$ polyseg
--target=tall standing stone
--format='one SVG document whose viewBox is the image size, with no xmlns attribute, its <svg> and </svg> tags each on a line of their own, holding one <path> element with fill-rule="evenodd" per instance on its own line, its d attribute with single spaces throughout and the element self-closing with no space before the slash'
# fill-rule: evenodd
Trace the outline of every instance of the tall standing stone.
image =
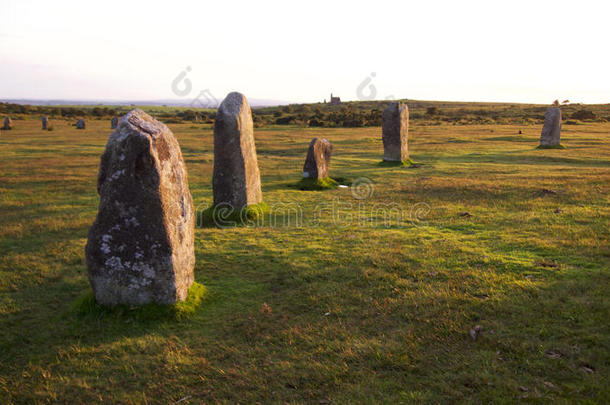
<svg viewBox="0 0 610 405">
<path fill-rule="evenodd" d="M 85 129 L 85 120 L 83 119 L 79 119 L 78 121 L 77 119 L 76 128 L 79 129 Z"/>
<path fill-rule="evenodd" d="M 48 128 L 48 117 L 44 116 L 43 116 L 41 120 L 42 120 L 42 130 L 47 130 Z"/>
<path fill-rule="evenodd" d="M 215 120 L 214 129 L 214 158 L 213 183 L 214 205 L 227 204 L 237 210 L 249 205 L 257 204 L 262 202 L 261 184 L 253 133 L 253 123 L 250 106 L 245 96 L 237 92 L 232 92 L 223 100 L 218 109 Z"/>
<path fill-rule="evenodd" d="M 314 138 L 310 143 L 303 170 L 303 177 L 315 179 L 317 180 L 327 178 L 329 175 L 330 162 L 332 151 L 332 146 L 329 141 L 323 138 Z"/>
<path fill-rule="evenodd" d="M 97 186 L 100 197 L 99 210 L 95 221 L 89 232 L 86 253 L 88 274 L 97 302 L 104 305 L 113 306 L 118 304 L 139 305 L 149 303 L 168 304 L 184 300 L 194 280 L 194 209 L 187 178 L 187 172 L 178 142 L 170 130 L 162 123 L 154 119 L 142 111 L 136 109 L 123 116 L 118 127 L 110 136 L 101 159 Z"/>
<path fill-rule="evenodd" d="M 544 147 L 551 146 L 556 146 L 560 145 L 561 123 L 562 117 L 560 108 L 552 107 L 547 109 L 546 113 L 543 127 L 540 139 L 540 146 Z"/>
<path fill-rule="evenodd" d="M 118 124 L 118 117 L 114 116 L 111 121 L 111 129 L 116 129 Z"/>
<path fill-rule="evenodd" d="M 409 116 L 408 105 L 396 102 L 391 102 L 382 113 L 382 137 L 384 148 L 384 152 L 383 161 L 405 161 L 409 159 L 408 148 L 408 138 Z"/>
<path fill-rule="evenodd" d="M 5 117 L 3 126 L 3 130 L 11 130 L 12 128 L 12 119 L 11 121 L 10 117 Z"/>
</svg>

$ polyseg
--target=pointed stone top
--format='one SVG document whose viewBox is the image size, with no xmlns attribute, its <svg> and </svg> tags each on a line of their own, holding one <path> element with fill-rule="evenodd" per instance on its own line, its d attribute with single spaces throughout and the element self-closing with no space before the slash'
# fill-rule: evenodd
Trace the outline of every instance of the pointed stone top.
<svg viewBox="0 0 610 405">
<path fill-rule="evenodd" d="M 158 134 L 168 130 L 166 125 L 152 117 L 140 109 L 134 109 L 123 116 L 120 121 L 118 131 L 121 132 L 125 129 L 138 133 L 144 132 L 150 135 L 154 138 L 156 138 Z"/>
<path fill-rule="evenodd" d="M 222 102 L 219 107 L 218 111 L 224 114 L 239 114 L 241 110 L 245 107 L 250 108 L 249 104 L 246 97 L 242 94 L 238 92 L 230 92 Z"/>
</svg>

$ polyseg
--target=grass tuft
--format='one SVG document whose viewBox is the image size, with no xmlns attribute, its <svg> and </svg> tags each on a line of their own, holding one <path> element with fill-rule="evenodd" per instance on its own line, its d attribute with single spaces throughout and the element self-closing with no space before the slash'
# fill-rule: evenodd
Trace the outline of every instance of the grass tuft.
<svg viewBox="0 0 610 405">
<path fill-rule="evenodd" d="M 339 186 L 339 181 L 331 178 L 327 177 L 322 179 L 303 178 L 296 184 L 296 188 L 300 190 L 313 191 L 319 191 L 324 190 L 335 189 Z"/>
<path fill-rule="evenodd" d="M 97 303 L 91 290 L 76 300 L 73 305 L 73 309 L 79 317 L 85 318 L 90 317 L 98 318 L 105 317 L 127 317 L 142 320 L 183 320 L 193 315 L 207 294 L 207 289 L 204 285 L 194 282 L 188 292 L 187 298 L 185 301 L 167 305 L 157 304 L 147 304 L 140 306 L 117 305 L 111 308 Z"/>
<path fill-rule="evenodd" d="M 223 207 L 211 206 L 205 210 L 197 214 L 197 227 L 215 227 L 222 228 L 240 226 L 245 226 L 261 220 L 270 210 L 269 206 L 264 202 L 251 205 L 244 207 L 240 210 L 235 210 L 228 207 Z"/>
</svg>

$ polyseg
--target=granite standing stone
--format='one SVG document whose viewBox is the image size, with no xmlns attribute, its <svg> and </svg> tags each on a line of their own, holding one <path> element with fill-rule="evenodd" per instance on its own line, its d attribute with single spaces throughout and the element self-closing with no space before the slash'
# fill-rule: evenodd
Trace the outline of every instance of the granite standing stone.
<svg viewBox="0 0 610 405">
<path fill-rule="evenodd" d="M 214 205 L 227 204 L 237 210 L 249 205 L 257 204 L 262 202 L 261 184 L 253 133 L 253 123 L 250 106 L 245 96 L 237 92 L 231 92 L 223 101 L 219 107 L 216 115 L 214 127 L 214 158 L 213 183 Z"/>
<path fill-rule="evenodd" d="M 47 130 L 48 128 L 48 117 L 44 116 L 43 118 L 42 116 L 42 130 Z"/>
<path fill-rule="evenodd" d="M 79 129 L 85 129 L 85 120 L 83 119 L 79 119 L 76 124 L 76 128 Z"/>
<path fill-rule="evenodd" d="M 118 116 L 117 118 L 116 116 L 112 118 L 111 123 L 111 129 L 116 129 L 118 124 Z"/>
<path fill-rule="evenodd" d="M 310 143 L 303 170 L 303 178 L 310 178 L 318 180 L 323 179 L 329 176 L 329 172 L 332 150 L 332 146 L 330 142 L 323 138 L 314 138 Z"/>
<path fill-rule="evenodd" d="M 408 148 L 408 138 L 409 116 L 408 105 L 396 102 L 391 102 L 382 113 L 382 136 L 384 148 L 384 152 L 383 161 L 405 161 L 409 159 Z"/>
<path fill-rule="evenodd" d="M 142 111 L 136 109 L 123 116 L 117 128 L 110 136 L 101 159 L 97 186 L 100 197 L 99 210 L 95 221 L 89 232 L 86 253 L 88 276 L 98 303 L 110 306 L 119 304 L 138 305 L 149 303 L 169 304 L 186 299 L 188 291 L 194 280 L 194 229 L 195 219 L 192 199 L 189 189 L 186 169 L 178 142 L 170 130 L 162 123 L 154 119 Z"/>
<path fill-rule="evenodd" d="M 3 130 L 11 130 L 12 128 L 12 121 L 9 117 L 5 117 L 4 121 Z"/>
<path fill-rule="evenodd" d="M 560 108 L 552 107 L 547 109 L 546 113 L 543 127 L 540 139 L 540 146 L 553 146 L 560 145 L 561 123 L 562 117 Z"/>
</svg>

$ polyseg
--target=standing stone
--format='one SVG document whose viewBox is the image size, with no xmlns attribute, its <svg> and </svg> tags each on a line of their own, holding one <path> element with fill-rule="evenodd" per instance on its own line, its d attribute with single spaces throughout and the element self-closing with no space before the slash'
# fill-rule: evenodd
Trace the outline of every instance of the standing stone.
<svg viewBox="0 0 610 405">
<path fill-rule="evenodd" d="M 47 130 L 48 128 L 48 117 L 44 116 L 42 118 L 42 130 Z"/>
<path fill-rule="evenodd" d="M 216 115 L 214 127 L 214 158 L 213 183 L 214 205 L 229 204 L 232 208 L 237 210 L 249 205 L 257 204 L 262 202 L 261 184 L 253 133 L 253 123 L 250 106 L 245 96 L 237 92 L 231 92 L 223 101 L 219 107 Z"/>
<path fill-rule="evenodd" d="M 391 102 L 382 113 L 382 136 L 384 148 L 384 152 L 383 161 L 405 161 L 409 159 L 408 148 L 408 138 L 409 116 L 408 105 L 396 102 Z"/>
<path fill-rule="evenodd" d="M 110 306 L 119 304 L 138 305 L 149 303 L 169 304 L 184 300 L 194 280 L 194 212 L 192 199 L 189 189 L 186 169 L 178 142 L 170 130 L 162 123 L 155 120 L 141 110 L 136 109 L 123 116 L 117 128 L 110 136 L 101 159 L 97 187 L 100 198 L 99 210 L 95 221 L 89 232 L 86 253 L 88 276 L 98 303 Z"/>
<path fill-rule="evenodd" d="M 310 143 L 303 170 L 303 177 L 315 179 L 317 180 L 327 178 L 329 174 L 330 161 L 332 152 L 332 146 L 330 142 L 323 138 L 314 138 Z"/>
<path fill-rule="evenodd" d="M 11 130 L 12 128 L 12 121 L 9 117 L 5 117 L 4 121 L 3 130 Z"/>
<path fill-rule="evenodd" d="M 118 116 L 117 118 L 116 116 L 112 118 L 111 123 L 111 129 L 116 129 L 118 124 Z"/>
<path fill-rule="evenodd" d="M 543 127 L 540 139 L 540 146 L 553 146 L 560 145 L 561 123 L 562 116 L 560 108 L 552 107 L 547 109 L 546 113 Z"/>
<path fill-rule="evenodd" d="M 79 129 L 85 129 L 85 120 L 83 119 L 79 119 L 76 124 L 76 128 Z"/>
</svg>

